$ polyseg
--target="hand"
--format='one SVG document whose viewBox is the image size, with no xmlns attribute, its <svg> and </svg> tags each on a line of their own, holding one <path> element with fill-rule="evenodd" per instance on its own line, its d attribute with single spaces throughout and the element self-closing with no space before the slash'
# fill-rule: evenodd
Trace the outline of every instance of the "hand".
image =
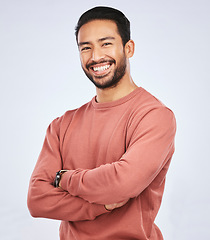
<svg viewBox="0 0 210 240">
<path fill-rule="evenodd" d="M 129 199 L 124 201 L 123 201 L 119 203 L 117 203 L 105 205 L 106 210 L 111 211 L 115 209 L 116 208 L 122 207 L 123 206 L 127 203 Z"/>
</svg>

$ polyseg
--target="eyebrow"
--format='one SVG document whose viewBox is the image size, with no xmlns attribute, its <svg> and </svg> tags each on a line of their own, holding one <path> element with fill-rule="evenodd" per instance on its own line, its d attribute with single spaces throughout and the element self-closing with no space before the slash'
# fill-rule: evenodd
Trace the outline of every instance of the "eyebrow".
<svg viewBox="0 0 210 240">
<path fill-rule="evenodd" d="M 112 37 L 102 37 L 104 38 L 100 38 L 98 41 L 98 42 L 102 42 L 106 40 L 113 40 L 116 38 Z M 80 42 L 79 41 L 78 46 L 81 46 L 90 44 L 92 43 L 87 41 L 85 42 Z"/>
<path fill-rule="evenodd" d="M 112 37 L 105 37 L 98 40 L 100 42 L 107 40 L 114 40 L 116 38 Z"/>
<path fill-rule="evenodd" d="M 78 45 L 79 46 L 90 44 L 90 42 L 79 42 Z"/>
</svg>

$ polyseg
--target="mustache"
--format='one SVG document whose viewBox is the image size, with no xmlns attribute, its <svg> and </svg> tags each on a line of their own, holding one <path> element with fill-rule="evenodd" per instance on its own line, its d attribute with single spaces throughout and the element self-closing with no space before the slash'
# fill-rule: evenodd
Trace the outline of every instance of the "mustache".
<svg viewBox="0 0 210 240">
<path fill-rule="evenodd" d="M 87 69 L 97 64 L 107 63 L 111 63 L 112 64 L 117 62 L 113 59 L 114 60 L 107 60 L 103 59 L 105 60 L 101 60 L 97 62 L 95 61 L 91 61 L 90 63 L 86 64 L 86 67 Z"/>
</svg>

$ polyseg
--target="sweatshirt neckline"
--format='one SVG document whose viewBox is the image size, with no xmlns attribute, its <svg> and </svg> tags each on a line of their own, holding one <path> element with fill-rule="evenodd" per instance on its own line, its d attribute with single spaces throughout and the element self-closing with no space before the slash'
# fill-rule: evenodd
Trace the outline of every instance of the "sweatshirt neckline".
<svg viewBox="0 0 210 240">
<path fill-rule="evenodd" d="M 96 102 L 96 97 L 97 96 L 93 97 L 92 101 L 91 101 L 94 108 L 97 109 L 101 109 L 114 107 L 122 104 L 128 101 L 133 98 L 136 94 L 142 91 L 142 89 L 143 88 L 139 87 L 137 88 L 127 95 L 117 100 L 109 102 L 101 103 Z"/>
</svg>

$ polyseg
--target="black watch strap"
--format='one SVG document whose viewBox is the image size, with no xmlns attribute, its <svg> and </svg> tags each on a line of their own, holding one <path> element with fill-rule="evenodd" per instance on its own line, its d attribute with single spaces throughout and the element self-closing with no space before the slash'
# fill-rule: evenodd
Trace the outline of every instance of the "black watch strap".
<svg viewBox="0 0 210 240">
<path fill-rule="evenodd" d="M 54 185 L 54 187 L 58 188 L 59 186 L 59 182 L 60 184 L 61 177 L 64 172 L 67 172 L 67 170 L 61 170 L 57 172 L 56 175 L 53 185 Z"/>
</svg>

